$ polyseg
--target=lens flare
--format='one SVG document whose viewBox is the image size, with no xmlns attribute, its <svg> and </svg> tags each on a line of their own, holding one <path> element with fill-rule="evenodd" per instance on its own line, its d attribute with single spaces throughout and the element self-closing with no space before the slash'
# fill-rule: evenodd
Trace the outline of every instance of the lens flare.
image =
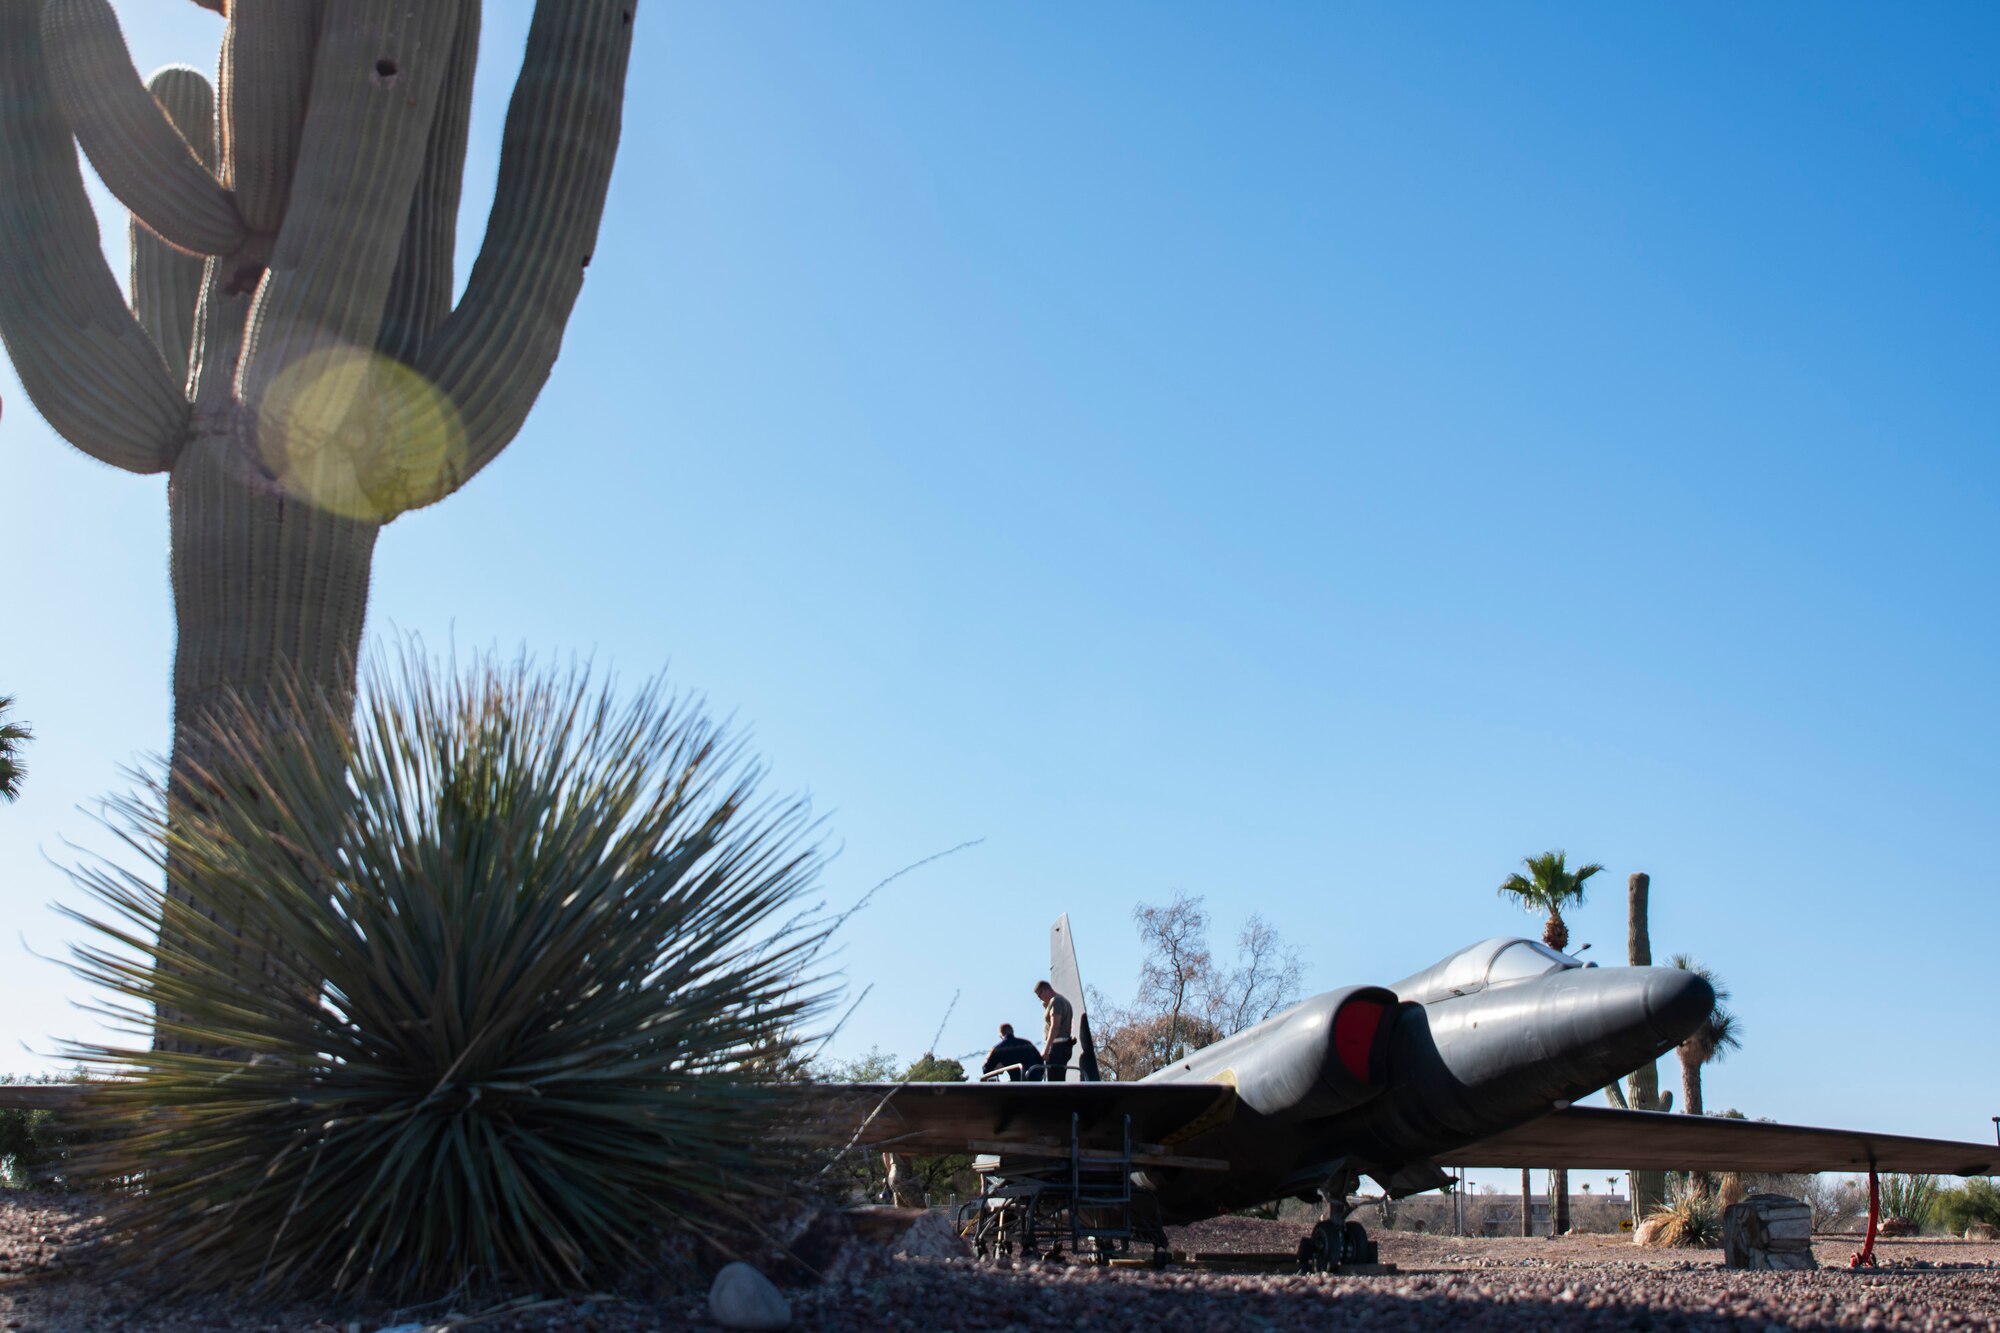
<svg viewBox="0 0 2000 1333">
<path fill-rule="evenodd" d="M 317 350 L 284 368 L 269 384 L 257 409 L 257 449 L 266 469 L 293 495 L 345 517 L 379 523 L 449 491 L 466 466 L 465 432 L 453 402 L 420 374 L 395 359 L 367 349 L 340 347 Z"/>
</svg>

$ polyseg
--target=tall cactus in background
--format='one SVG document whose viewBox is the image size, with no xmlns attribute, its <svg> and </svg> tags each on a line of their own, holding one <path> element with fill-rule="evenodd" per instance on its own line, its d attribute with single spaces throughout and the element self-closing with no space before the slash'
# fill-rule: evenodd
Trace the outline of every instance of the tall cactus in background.
<svg viewBox="0 0 2000 1333">
<path fill-rule="evenodd" d="M 255 699 L 292 681 L 351 702 L 375 539 L 384 523 L 456 491 L 513 440 L 549 374 L 593 248 L 615 154 L 636 0 L 539 0 L 505 124 L 496 199 L 462 298 L 453 307 L 454 241 L 480 20 L 480 0 L 196 0 L 226 15 L 218 95 L 198 71 L 172 66 L 141 82 L 108 0 L 0 0 L 0 334 L 26 391 L 54 429 L 93 458 L 130 472 L 167 474 L 175 625 L 173 778 L 183 800 L 203 765 L 199 722 L 231 690 Z M 131 307 L 106 263 L 78 165 L 76 143 L 130 213 Z M 264 971 L 260 942 L 248 939 L 232 965 L 245 980 Z M 171 920 L 159 941 L 163 967 L 176 957 Z"/>
</svg>

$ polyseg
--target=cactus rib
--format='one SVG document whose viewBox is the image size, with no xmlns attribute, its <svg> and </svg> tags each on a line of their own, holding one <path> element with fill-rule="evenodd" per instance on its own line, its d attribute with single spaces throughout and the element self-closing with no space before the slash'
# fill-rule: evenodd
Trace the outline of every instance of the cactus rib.
<svg viewBox="0 0 2000 1333">
<path fill-rule="evenodd" d="M 228 21 L 221 65 L 221 97 L 224 104 L 224 182 L 234 189 L 238 207 L 249 228 L 271 235 L 279 230 L 292 183 L 311 90 L 314 48 L 321 14 L 320 0 L 268 0 L 237 6 Z"/>
<path fill-rule="evenodd" d="M 187 433 L 190 410 L 166 363 L 127 306 L 101 252 L 96 218 L 86 197 L 69 129 L 62 119 L 45 73 L 38 0 L 0 0 L 0 331 L 24 388 L 53 429 L 92 457 L 131 472 L 157 472 L 170 466 Z"/>
<path fill-rule="evenodd" d="M 252 298 L 233 281 L 229 261 L 216 256 L 207 261 L 194 324 L 194 339 L 187 381 L 188 393 L 199 421 L 221 422 L 233 413 L 235 377 L 239 362 L 243 335 Z"/>
<path fill-rule="evenodd" d="M 179 644 L 172 675 L 177 721 L 183 728 L 199 724 L 201 714 L 231 689 L 251 694 L 278 687 L 286 671 L 351 697 L 378 525 L 343 518 L 266 487 L 247 486 L 228 437 L 206 435 L 193 443 L 170 481 L 171 569 Z"/>
<path fill-rule="evenodd" d="M 432 122 L 422 171 L 405 228 L 377 346 L 388 356 L 407 362 L 450 313 L 453 288 L 455 244 L 480 29 L 480 5 L 468 2 L 462 9 L 445 81 Z"/>
<path fill-rule="evenodd" d="M 392 502 L 395 513 L 429 504 L 453 491 L 492 460 L 518 434 L 557 357 L 564 329 L 593 250 L 621 128 L 622 88 L 632 39 L 633 0 L 538 0 L 524 62 L 505 121 L 499 178 L 485 236 L 461 302 L 415 360 L 417 371 L 456 407 L 465 437 L 465 463 L 453 475 L 433 478 L 370 477 L 365 482 L 372 496 Z M 419 413 L 427 405 L 411 402 L 403 410 Z"/>
<path fill-rule="evenodd" d="M 173 669 L 174 726 L 171 809 L 217 783 L 201 738 L 210 712 L 232 694 L 259 702 L 271 699 L 292 680 L 324 692 L 330 708 L 343 710 L 351 700 L 377 526 L 345 519 L 267 488 L 245 486 L 236 449 L 227 434 L 197 436 L 174 469 L 170 481 L 171 574 L 178 640 Z M 219 965 L 245 985 L 265 979 L 274 940 L 239 928 L 232 957 Z M 158 955 L 164 968 L 190 948 L 188 932 L 170 915 L 161 921 Z M 165 1049 L 189 1049 L 174 1033 L 177 1014 L 163 1006 L 155 1039 Z M 170 875 L 169 894 L 188 909 L 217 920 L 215 911 Z"/>
<path fill-rule="evenodd" d="M 107 188 L 144 223 L 173 245 L 192 254 L 228 254 L 242 247 L 248 235 L 229 193 L 209 171 L 148 90 L 133 67 L 110 0 L 46 0 L 41 22 L 49 75 L 68 120 Z"/>
<path fill-rule="evenodd" d="M 188 384 L 195 320 L 206 261 L 173 248 L 135 218 L 128 223 L 131 267 L 131 292 L 133 311 L 166 360 L 170 372 L 184 385 Z M 156 72 L 146 85 L 184 139 L 211 165 L 215 149 L 215 96 L 205 76 L 188 66 L 169 66 Z"/>
<path fill-rule="evenodd" d="M 375 346 L 401 234 L 422 165 L 429 124 L 447 67 L 459 5 L 440 0 L 412 6 L 404 0 L 328 0 L 315 53 L 312 93 L 284 223 L 250 314 L 236 389 L 246 408 L 270 411 L 269 390 L 280 376 L 327 358 Z M 324 436 L 338 429 L 366 379 L 356 364 L 332 373 L 311 373 L 278 409 L 285 414 L 284 430 L 317 456 Z"/>
</svg>

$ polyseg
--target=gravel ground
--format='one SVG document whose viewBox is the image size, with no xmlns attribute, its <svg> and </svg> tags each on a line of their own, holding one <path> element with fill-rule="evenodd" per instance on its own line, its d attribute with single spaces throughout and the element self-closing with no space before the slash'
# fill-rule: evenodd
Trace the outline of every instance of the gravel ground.
<svg viewBox="0 0 2000 1333">
<path fill-rule="evenodd" d="M 1643 1251 L 1616 1237 L 1473 1239 L 1381 1232 L 1382 1258 L 1404 1270 L 1390 1277 L 1336 1278 L 1028 1265 L 1012 1268 L 916 1260 L 896 1261 L 852 1285 L 792 1292 L 796 1328 L 834 1330 L 1102 1329 L 1170 1333 L 1252 1329 L 1817 1329 L 2000 1330 L 2000 1243 L 1912 1240 L 1877 1243 L 1883 1269 L 1859 1274 L 1832 1268 L 1800 1275 L 1723 1271 L 1715 1251 Z M 551 1302 L 475 1323 L 431 1312 L 253 1308 L 223 1300 L 167 1304 L 141 1290 L 91 1281 L 84 1247 L 93 1219 L 88 1200 L 0 1193 L 0 1327 L 59 1332 L 366 1333 L 428 1316 L 427 1328 L 475 1328 L 493 1333 L 620 1333 L 712 1327 L 701 1298 L 617 1296 Z M 1180 1250 L 1289 1251 L 1297 1224 L 1221 1218 L 1174 1234 Z M 1822 1263 L 1844 1264 L 1858 1237 L 1829 1237 L 1815 1243 Z"/>
</svg>

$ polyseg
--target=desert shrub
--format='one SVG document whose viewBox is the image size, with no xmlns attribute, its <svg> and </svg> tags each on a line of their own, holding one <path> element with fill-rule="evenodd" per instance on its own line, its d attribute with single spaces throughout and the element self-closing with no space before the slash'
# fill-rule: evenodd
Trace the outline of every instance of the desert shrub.
<svg viewBox="0 0 2000 1333">
<path fill-rule="evenodd" d="M 912 1162 L 925 1197 L 932 1203 L 941 1203 L 958 1197 L 962 1192 L 960 1184 L 971 1170 L 975 1159 L 971 1154 L 957 1153 L 915 1157 Z M 904 1077 L 911 1082 L 964 1082 L 966 1077 L 962 1062 L 948 1057 L 941 1058 L 927 1052 L 906 1071 Z"/>
<path fill-rule="evenodd" d="M 808 1069 L 808 1076 L 815 1081 L 857 1083 L 896 1082 L 899 1075 L 899 1062 L 893 1053 L 884 1052 L 878 1047 L 872 1047 L 864 1054 L 849 1060 L 822 1058 L 813 1062 Z"/>
<path fill-rule="evenodd" d="M 1938 1176 L 1927 1174 L 1883 1174 L 1879 1179 L 1881 1216 L 1885 1219 L 1903 1219 L 1919 1229 L 1931 1223 L 1933 1209 L 1941 1192 Z"/>
<path fill-rule="evenodd" d="M 1746 1193 L 1773 1193 L 1797 1199 L 1810 1207 L 1812 1228 L 1817 1233 L 1852 1230 L 1865 1215 L 1867 1203 L 1865 1187 L 1846 1177 L 1823 1174 L 1793 1173 L 1759 1173 L 1744 1177 Z"/>
<path fill-rule="evenodd" d="M 1942 1229 L 1953 1234 L 1961 1234 L 1972 1224 L 1985 1224 L 2000 1227 L 2000 1191 L 1991 1180 L 1980 1177 L 1967 1178 L 1963 1187 L 1940 1190 L 1934 1201 L 1931 1216 L 1934 1223 Z"/>
<path fill-rule="evenodd" d="M 112 996 L 105 1009 L 136 1042 L 78 1048 L 104 1083 L 92 1091 L 91 1121 L 109 1136 L 92 1169 L 144 1182 L 112 1201 L 123 1257 L 176 1285 L 420 1298 L 467 1286 L 579 1287 L 655 1252 L 663 1229 L 729 1240 L 755 1200 L 786 1191 L 792 1179 L 768 1082 L 793 1063 L 796 1028 L 820 1010 L 824 987 L 809 975 L 823 932 L 775 920 L 817 870 L 802 804 L 758 797 L 759 768 L 696 704 L 650 683 L 624 702 L 588 674 L 482 661 L 457 675 L 409 654 L 372 671 L 352 730 L 324 699 L 259 709 L 237 700 L 212 718 L 198 790 L 176 791 L 173 821 L 157 783 L 115 804 L 114 822 L 147 864 L 143 873 L 104 864 L 77 874 L 94 902 L 76 969 Z M 224 966 L 239 933 L 280 941 L 262 985 L 244 985 Z M 180 945 L 149 956 L 162 919 Z M 160 1034 L 179 1049 L 152 1050 L 157 1004 Z M 168 882 L 204 904 L 189 909 Z"/>
<path fill-rule="evenodd" d="M 812 1065 L 809 1072 L 816 1081 L 868 1083 L 897 1082 L 965 1082 L 966 1074 L 961 1061 L 926 1053 L 906 1069 L 900 1068 L 895 1056 L 873 1047 L 865 1054 L 850 1060 L 824 1059 Z M 853 1149 L 824 1155 L 829 1159 L 816 1175 L 838 1201 L 888 1199 L 887 1174 L 880 1149 Z M 911 1156 L 908 1162 L 926 1198 L 935 1205 L 975 1192 L 965 1188 L 975 1158 L 969 1153 Z"/>
<path fill-rule="evenodd" d="M 1720 1215 L 1713 1193 L 1684 1184 L 1670 1193 L 1666 1203 L 1650 1215 L 1648 1220 L 1655 1224 L 1653 1244 L 1669 1247 L 1713 1248 L 1721 1243 Z"/>
<path fill-rule="evenodd" d="M 939 1057 L 932 1053 L 927 1053 L 912 1064 L 904 1076 L 907 1081 L 929 1083 L 952 1082 L 963 1082 L 966 1078 L 964 1066 L 959 1060 L 948 1057 Z"/>
</svg>

